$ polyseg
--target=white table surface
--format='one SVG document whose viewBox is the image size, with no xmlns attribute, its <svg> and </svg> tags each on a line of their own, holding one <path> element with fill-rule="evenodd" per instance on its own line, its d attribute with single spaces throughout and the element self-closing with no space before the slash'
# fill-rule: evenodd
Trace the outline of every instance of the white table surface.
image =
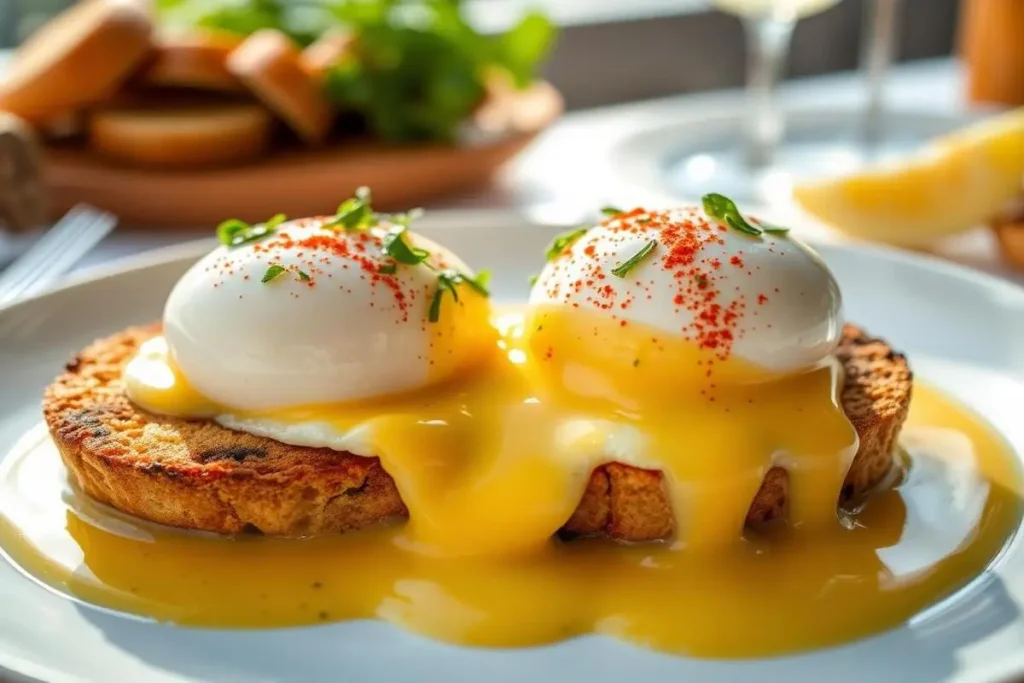
<svg viewBox="0 0 1024 683">
<path fill-rule="evenodd" d="M 471 195 L 453 198 L 433 208 L 508 208 L 524 212 L 533 219 L 543 222 L 572 224 L 584 220 L 603 204 L 649 201 L 649 195 L 635 188 L 625 188 L 611 152 L 621 140 L 642 129 L 655 128 L 681 120 L 733 115 L 743 104 L 741 90 L 684 95 L 568 113 L 512 162 L 492 188 Z M 959 65 L 951 59 L 924 60 L 895 67 L 889 75 L 886 99 L 890 112 L 923 112 L 964 116 L 972 113 L 965 102 Z M 856 108 L 863 100 L 862 79 L 856 72 L 790 81 L 783 86 L 782 98 L 787 109 L 799 110 L 817 107 Z M 211 234 L 213 226 L 196 226 L 196 230 L 119 229 L 79 263 L 79 268 L 93 267 L 122 256 Z M 1000 263 L 991 236 L 982 228 L 936 246 L 937 253 L 1024 284 L 1024 274 L 1016 274 Z M 839 238 L 821 227 L 804 222 L 794 228 L 807 236 L 830 240 Z M 770 218 L 777 211 L 765 209 Z M 799 220 L 786 215 L 785 220 Z"/>
</svg>

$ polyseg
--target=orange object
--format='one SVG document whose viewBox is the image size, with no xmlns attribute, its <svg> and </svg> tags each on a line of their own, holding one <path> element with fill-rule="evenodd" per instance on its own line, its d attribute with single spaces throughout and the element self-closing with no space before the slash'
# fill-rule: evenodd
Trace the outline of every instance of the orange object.
<svg viewBox="0 0 1024 683">
<path fill-rule="evenodd" d="M 141 79 L 144 83 L 161 87 L 182 87 L 233 93 L 246 90 L 240 80 L 227 69 L 226 62 L 229 54 L 241 43 L 241 39 L 229 34 L 217 32 L 192 32 L 185 34 L 166 34 L 158 36 L 153 60 L 143 73 Z"/>
<path fill-rule="evenodd" d="M 968 97 L 975 102 L 995 103 L 1011 105 L 1024 105 L 1024 0 L 966 0 L 963 6 L 961 30 L 961 51 L 967 66 Z"/>
<path fill-rule="evenodd" d="M 105 157 L 134 165 L 163 168 L 203 168 L 249 161 L 263 155 L 268 145 L 272 122 L 270 113 L 259 104 L 233 103 L 183 104 L 158 107 L 114 107 L 97 110 L 89 120 L 89 140 L 91 147 Z"/>
<path fill-rule="evenodd" d="M 0 86 L 0 108 L 33 121 L 45 120 L 65 115 L 109 98 L 149 52 L 152 24 L 146 4 L 131 0 L 89 0 L 74 6 L 42 27 L 17 50 L 14 61 Z"/>
<path fill-rule="evenodd" d="M 301 53 L 288 37 L 275 29 L 263 29 L 253 34 L 228 56 L 227 69 L 237 77 L 309 145 L 317 145 L 323 142 L 333 122 L 333 110 L 323 93 L 318 80 L 306 71 L 301 61 Z"/>
</svg>

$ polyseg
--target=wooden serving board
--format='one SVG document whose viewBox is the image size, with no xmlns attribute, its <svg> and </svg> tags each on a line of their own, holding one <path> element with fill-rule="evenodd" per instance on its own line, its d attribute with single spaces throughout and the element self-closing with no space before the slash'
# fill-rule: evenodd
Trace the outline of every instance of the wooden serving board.
<svg viewBox="0 0 1024 683">
<path fill-rule="evenodd" d="M 386 212 L 406 209 L 451 194 L 487 184 L 498 169 L 561 113 L 562 100 L 550 86 L 541 93 L 535 91 L 513 105 L 516 112 L 508 118 L 515 131 L 497 136 L 489 142 L 468 146 L 429 145 L 397 147 L 374 142 L 346 142 L 316 150 L 281 150 L 254 164 L 227 168 L 185 171 L 145 169 L 109 162 L 84 146 L 55 146 L 46 148 L 44 170 L 53 215 L 60 216 L 76 203 L 85 202 L 116 214 L 124 225 L 140 227 L 187 227 L 212 226 L 229 217 L 256 222 L 278 213 L 296 217 L 334 213 L 339 203 L 361 185 L 372 187 L 374 207 Z"/>
</svg>

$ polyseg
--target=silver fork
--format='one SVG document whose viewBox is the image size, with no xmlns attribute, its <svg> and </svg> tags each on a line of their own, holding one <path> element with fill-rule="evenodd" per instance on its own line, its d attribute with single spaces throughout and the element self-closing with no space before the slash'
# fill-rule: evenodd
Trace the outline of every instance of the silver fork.
<svg viewBox="0 0 1024 683">
<path fill-rule="evenodd" d="M 51 228 L 29 249 L 0 275 L 0 307 L 44 290 L 63 275 L 113 229 L 117 222 L 116 217 L 111 214 L 80 203 L 74 207 Z"/>
</svg>

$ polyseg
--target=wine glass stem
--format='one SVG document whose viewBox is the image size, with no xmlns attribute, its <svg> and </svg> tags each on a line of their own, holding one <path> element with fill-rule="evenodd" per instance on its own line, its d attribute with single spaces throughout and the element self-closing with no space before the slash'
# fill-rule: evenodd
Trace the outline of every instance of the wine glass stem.
<svg viewBox="0 0 1024 683">
<path fill-rule="evenodd" d="M 867 103 L 864 114 L 863 129 L 864 144 L 870 154 L 879 144 L 883 136 L 884 96 L 885 76 L 892 62 L 895 49 L 899 4 L 899 0 L 868 0 L 865 5 L 865 21 L 866 29 L 864 45 L 862 51 L 863 66 L 867 80 Z"/>
<path fill-rule="evenodd" d="M 748 74 L 747 95 L 748 101 L 745 132 L 745 154 L 747 163 L 754 169 L 769 166 L 784 129 L 783 117 L 777 99 L 777 85 L 787 61 L 795 20 L 762 17 L 743 19 L 748 42 Z"/>
</svg>

